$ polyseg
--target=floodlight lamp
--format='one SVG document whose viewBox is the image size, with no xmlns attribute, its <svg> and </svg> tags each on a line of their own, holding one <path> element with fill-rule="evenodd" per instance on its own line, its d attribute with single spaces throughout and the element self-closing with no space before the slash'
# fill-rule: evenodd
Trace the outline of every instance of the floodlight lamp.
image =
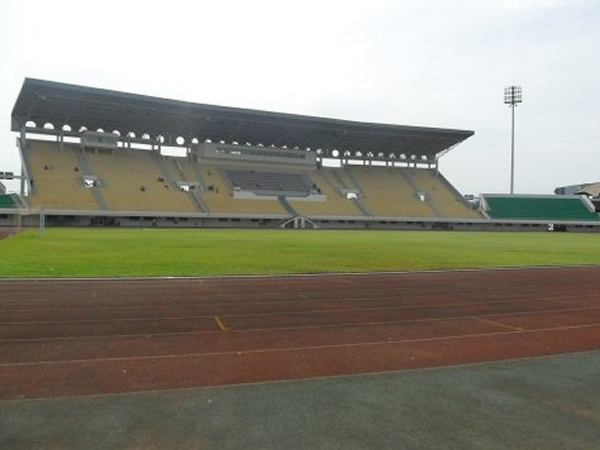
<svg viewBox="0 0 600 450">
<path fill-rule="evenodd" d="M 504 93 L 504 103 L 507 104 L 514 105 L 522 102 L 522 90 L 521 86 L 510 86 L 505 88 Z"/>
</svg>

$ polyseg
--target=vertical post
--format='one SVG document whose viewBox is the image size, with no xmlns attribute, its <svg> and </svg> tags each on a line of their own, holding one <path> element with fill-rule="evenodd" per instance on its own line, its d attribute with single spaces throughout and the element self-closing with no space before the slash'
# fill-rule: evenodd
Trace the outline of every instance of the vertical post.
<svg viewBox="0 0 600 450">
<path fill-rule="evenodd" d="M 514 171 L 515 165 L 514 161 L 515 157 L 515 108 L 517 104 L 522 102 L 522 87 L 513 85 L 505 88 L 504 93 L 504 103 L 509 105 L 511 109 L 511 156 L 510 179 L 510 194 L 514 194 Z"/>
<path fill-rule="evenodd" d="M 40 212 L 40 216 L 39 220 L 40 224 L 40 237 L 43 237 L 45 234 L 45 214 L 43 209 L 41 209 Z"/>
<path fill-rule="evenodd" d="M 23 161 L 22 164 L 21 168 L 20 187 L 20 194 L 23 198 L 25 195 L 25 175 L 23 165 Z"/>
<path fill-rule="evenodd" d="M 20 190 L 20 194 L 23 198 L 25 195 L 25 163 L 24 154 L 26 143 L 26 130 L 25 126 L 22 126 L 20 132 L 20 136 L 17 140 L 17 146 L 18 146 L 21 158 L 21 169 Z M 31 192 L 30 184 L 28 181 L 27 186 L 28 188 L 27 191 L 28 196 Z M 29 181 L 29 178 L 26 180 Z"/>
<path fill-rule="evenodd" d="M 510 188 L 510 194 L 512 195 L 514 192 L 514 183 L 515 151 L 514 147 L 515 141 L 515 107 L 514 102 L 511 106 L 511 165 Z"/>
</svg>

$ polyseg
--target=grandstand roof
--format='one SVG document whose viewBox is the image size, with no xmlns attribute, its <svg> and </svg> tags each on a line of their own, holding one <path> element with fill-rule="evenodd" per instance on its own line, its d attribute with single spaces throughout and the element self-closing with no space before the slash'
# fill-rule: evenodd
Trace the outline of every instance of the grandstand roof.
<svg viewBox="0 0 600 450">
<path fill-rule="evenodd" d="M 117 130 L 122 137 L 133 131 L 138 138 L 145 134 L 154 137 L 163 136 L 167 145 L 176 145 L 177 137 L 183 137 L 188 144 L 195 137 L 200 143 L 205 140 L 269 145 L 292 148 L 322 150 L 325 156 L 331 156 L 331 151 L 350 152 L 348 156 L 372 154 L 373 159 L 416 155 L 419 159 L 425 157 L 430 160 L 473 135 L 473 131 L 370 123 L 193 103 L 48 81 L 26 78 L 12 112 L 12 131 L 19 131 L 30 121 L 40 128 L 50 122 L 58 131 L 67 124 L 73 131 L 102 129 L 107 132 Z"/>
<path fill-rule="evenodd" d="M 596 182 L 598 183 L 591 183 L 584 185 L 583 185 L 574 193 L 576 194 L 591 195 L 589 196 L 596 197 L 600 197 L 600 182 Z"/>
</svg>

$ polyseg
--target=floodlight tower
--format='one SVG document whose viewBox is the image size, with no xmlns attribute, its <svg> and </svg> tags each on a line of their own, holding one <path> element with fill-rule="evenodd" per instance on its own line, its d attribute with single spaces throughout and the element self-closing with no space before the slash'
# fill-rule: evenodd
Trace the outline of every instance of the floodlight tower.
<svg viewBox="0 0 600 450">
<path fill-rule="evenodd" d="M 510 187 L 510 194 L 514 194 L 514 153 L 515 131 L 514 133 L 515 125 L 515 108 L 517 104 L 522 102 L 522 90 L 521 86 L 514 85 L 505 88 L 504 93 L 504 103 L 510 105 L 511 111 L 511 164 Z"/>
</svg>

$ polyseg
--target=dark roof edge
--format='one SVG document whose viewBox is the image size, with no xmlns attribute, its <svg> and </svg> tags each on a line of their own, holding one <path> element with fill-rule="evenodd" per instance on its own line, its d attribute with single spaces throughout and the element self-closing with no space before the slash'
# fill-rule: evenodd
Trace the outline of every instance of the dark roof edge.
<svg viewBox="0 0 600 450">
<path fill-rule="evenodd" d="M 232 113 L 263 118 L 272 118 L 292 121 L 318 123 L 323 125 L 344 127 L 378 129 L 382 131 L 409 131 L 433 133 L 455 134 L 464 140 L 473 135 L 475 131 L 462 129 L 399 125 L 386 123 L 366 122 L 335 118 L 287 113 L 263 110 L 206 104 L 165 98 L 85 86 L 26 77 L 12 112 L 12 131 L 20 131 L 19 127 L 15 120 L 16 107 L 22 94 L 28 87 L 56 88 L 69 91 L 98 95 L 107 98 L 113 97 L 122 101 L 127 100 L 138 103 L 157 104 L 178 108 L 185 108 L 191 111 L 200 109 L 214 113 L 222 112 L 228 114 Z"/>
</svg>

